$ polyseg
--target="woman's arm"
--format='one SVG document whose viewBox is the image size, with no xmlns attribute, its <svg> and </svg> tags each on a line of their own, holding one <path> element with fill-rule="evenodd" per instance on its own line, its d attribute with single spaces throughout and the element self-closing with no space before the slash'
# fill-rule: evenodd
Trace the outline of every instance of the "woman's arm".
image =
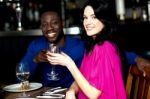
<svg viewBox="0 0 150 99">
<path fill-rule="evenodd" d="M 74 62 L 69 56 L 62 52 L 60 53 L 62 54 L 52 53 L 48 52 L 47 55 L 48 53 L 47 59 L 48 57 L 48 61 L 52 64 L 56 65 L 57 64 L 64 66 L 66 66 L 69 70 L 74 78 L 79 87 L 88 98 L 93 99 L 97 99 L 101 93 L 102 92 L 89 84 L 89 83 L 81 73 Z"/>
<path fill-rule="evenodd" d="M 69 89 L 66 93 L 66 99 L 76 99 L 76 94 L 78 93 L 79 87 L 75 81 L 74 81 Z"/>
</svg>

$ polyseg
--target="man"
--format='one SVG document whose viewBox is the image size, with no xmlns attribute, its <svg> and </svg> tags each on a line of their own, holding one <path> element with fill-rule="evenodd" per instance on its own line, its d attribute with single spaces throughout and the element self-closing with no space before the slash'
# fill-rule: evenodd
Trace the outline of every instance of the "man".
<svg viewBox="0 0 150 99">
<path fill-rule="evenodd" d="M 21 61 L 24 62 L 28 62 L 28 63 L 30 66 L 30 81 L 35 81 L 32 79 L 37 78 L 38 78 L 38 81 L 42 83 L 45 86 L 49 86 L 53 87 L 58 86 L 65 87 L 69 87 L 73 81 L 73 78 L 69 71 L 68 72 L 67 68 L 60 66 L 61 67 L 57 66 L 55 68 L 55 70 L 58 74 L 59 80 L 55 81 L 49 80 L 48 77 L 48 73 L 50 73 L 51 69 L 51 64 L 48 63 L 47 59 L 46 54 L 48 47 L 49 43 L 54 43 L 61 48 L 60 49 L 60 50 L 66 53 L 74 60 L 78 67 L 80 66 L 81 61 L 83 57 L 84 49 L 84 43 L 79 39 L 68 36 L 65 36 L 63 30 L 63 23 L 58 13 L 53 11 L 47 11 L 49 12 L 44 12 L 41 16 L 41 29 L 43 33 L 43 37 L 40 37 L 32 41 L 28 48 L 27 52 Z"/>
</svg>

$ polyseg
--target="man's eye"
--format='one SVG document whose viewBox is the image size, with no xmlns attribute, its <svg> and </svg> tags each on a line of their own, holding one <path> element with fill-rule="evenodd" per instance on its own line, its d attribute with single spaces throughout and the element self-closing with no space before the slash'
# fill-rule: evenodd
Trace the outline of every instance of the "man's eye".
<svg viewBox="0 0 150 99">
<path fill-rule="evenodd" d="M 45 27 L 46 27 L 46 24 L 43 24 L 40 26 Z"/>
<path fill-rule="evenodd" d="M 52 24 L 57 25 L 59 23 L 56 21 L 54 22 L 52 22 Z"/>
</svg>

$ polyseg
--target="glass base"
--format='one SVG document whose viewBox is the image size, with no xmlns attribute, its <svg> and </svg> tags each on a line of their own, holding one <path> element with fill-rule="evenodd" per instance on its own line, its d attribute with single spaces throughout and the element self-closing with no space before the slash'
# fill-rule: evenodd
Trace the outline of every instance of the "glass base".
<svg viewBox="0 0 150 99">
<path fill-rule="evenodd" d="M 58 74 L 46 74 L 49 76 L 48 79 L 48 80 L 52 80 L 55 81 L 59 80 Z"/>
<path fill-rule="evenodd" d="M 26 98 L 31 96 L 25 92 L 21 93 L 17 96 L 20 98 Z"/>
</svg>

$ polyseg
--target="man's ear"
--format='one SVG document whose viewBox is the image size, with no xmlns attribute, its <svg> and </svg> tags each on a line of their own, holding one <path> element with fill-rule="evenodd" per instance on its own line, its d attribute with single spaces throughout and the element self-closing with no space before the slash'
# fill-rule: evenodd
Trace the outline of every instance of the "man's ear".
<svg viewBox="0 0 150 99">
<path fill-rule="evenodd" d="M 41 23 L 39 28 L 42 29 L 42 26 Z"/>
<path fill-rule="evenodd" d="M 62 26 L 64 27 L 65 24 L 63 20 L 62 21 Z"/>
</svg>

